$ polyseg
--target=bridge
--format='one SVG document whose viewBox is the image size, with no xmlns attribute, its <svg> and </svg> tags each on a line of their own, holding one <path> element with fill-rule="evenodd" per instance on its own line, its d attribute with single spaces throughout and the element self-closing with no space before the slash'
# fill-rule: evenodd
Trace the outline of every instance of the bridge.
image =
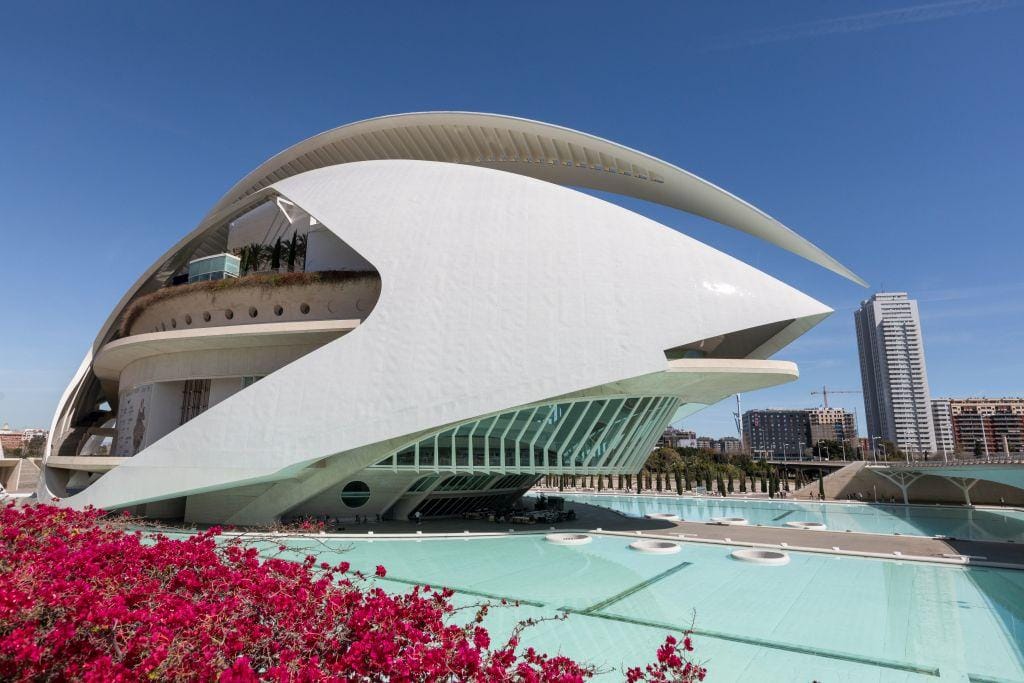
<svg viewBox="0 0 1024 683">
<path fill-rule="evenodd" d="M 768 458 L 761 461 L 779 468 L 837 472 L 847 466 L 855 464 L 879 475 L 892 483 L 901 491 L 904 503 L 908 503 L 908 489 L 923 476 L 934 476 L 944 478 L 961 491 L 968 506 L 972 504 L 970 494 L 972 488 L 980 481 L 987 481 L 1024 489 L 1024 453 L 997 457 L 935 460 L 891 461 L 851 461 L 808 458 Z"/>
<path fill-rule="evenodd" d="M 901 489 L 905 504 L 907 501 L 907 489 L 920 478 L 928 475 L 942 477 L 946 479 L 962 491 L 967 505 L 971 505 L 970 489 L 980 481 L 984 480 L 1024 489 L 1024 454 L 991 458 L 977 458 L 969 460 L 923 461 L 912 461 L 908 463 L 891 462 L 883 464 L 867 463 L 867 468 L 892 482 Z"/>
<path fill-rule="evenodd" d="M 794 457 L 789 459 L 783 458 L 777 458 L 767 459 L 760 461 L 772 465 L 786 467 L 809 469 L 831 469 L 838 470 L 856 461 L 853 460 L 804 459 L 798 459 Z"/>
</svg>

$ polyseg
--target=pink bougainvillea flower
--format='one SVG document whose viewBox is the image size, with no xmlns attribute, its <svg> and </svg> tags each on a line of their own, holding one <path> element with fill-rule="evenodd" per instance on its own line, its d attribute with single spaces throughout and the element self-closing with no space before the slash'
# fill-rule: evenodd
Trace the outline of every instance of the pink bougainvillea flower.
<svg viewBox="0 0 1024 683">
<path fill-rule="evenodd" d="M 257 681 L 467 681 L 478 682 L 581 681 L 593 676 L 596 669 L 564 657 L 519 650 L 519 627 L 507 641 L 495 644 L 480 623 L 489 606 L 480 606 L 474 619 L 462 627 L 453 621 L 452 590 L 416 586 L 406 594 L 394 594 L 360 580 L 345 561 L 333 567 L 310 556 L 300 563 L 264 556 L 238 539 L 225 539 L 216 528 L 180 539 L 128 530 L 124 518 L 106 519 L 100 510 L 79 511 L 42 505 L 8 506 L 0 509 L 0 681 L 70 680 L 99 681 L 203 680 L 242 683 Z M 671 636 L 657 651 L 655 663 L 625 671 L 627 681 L 703 681 L 705 670 L 686 659 L 693 646 L 686 633 L 681 643 Z M 385 567 L 376 566 L 376 577 L 386 577 Z"/>
</svg>

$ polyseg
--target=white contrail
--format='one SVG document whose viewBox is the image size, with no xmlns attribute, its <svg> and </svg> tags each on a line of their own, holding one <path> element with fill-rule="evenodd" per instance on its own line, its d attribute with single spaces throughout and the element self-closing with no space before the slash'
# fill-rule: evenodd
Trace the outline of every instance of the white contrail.
<svg viewBox="0 0 1024 683">
<path fill-rule="evenodd" d="M 727 38 L 712 49 L 719 49 L 766 44 L 824 35 L 862 32 L 890 26 L 931 21 L 965 15 L 1004 9 L 1018 4 L 1017 0 L 950 0 L 945 2 L 920 5 L 803 23 L 773 29 L 744 32 Z"/>
</svg>

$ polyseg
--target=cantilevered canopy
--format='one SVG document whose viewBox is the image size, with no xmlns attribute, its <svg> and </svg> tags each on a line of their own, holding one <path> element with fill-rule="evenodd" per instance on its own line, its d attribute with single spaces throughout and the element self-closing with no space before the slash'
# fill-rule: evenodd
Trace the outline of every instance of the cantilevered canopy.
<svg viewBox="0 0 1024 683">
<path fill-rule="evenodd" d="M 529 176 L 561 185 L 583 187 L 638 198 L 686 211 L 751 234 L 818 264 L 863 286 L 867 283 L 827 253 L 760 210 L 715 185 L 669 163 L 602 138 L 550 124 L 508 116 L 467 112 L 424 112 L 379 117 L 339 127 L 307 139 L 272 157 L 234 186 L 210 212 L 211 216 L 250 194 L 290 176 L 318 168 L 357 161 L 388 159 L 428 160 L 482 166 Z"/>
</svg>

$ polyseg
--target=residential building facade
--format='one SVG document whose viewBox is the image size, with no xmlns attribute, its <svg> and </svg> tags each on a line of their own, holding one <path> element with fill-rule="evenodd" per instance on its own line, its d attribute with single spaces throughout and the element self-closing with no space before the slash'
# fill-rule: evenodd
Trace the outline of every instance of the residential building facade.
<svg viewBox="0 0 1024 683">
<path fill-rule="evenodd" d="M 0 428 L 0 453 L 9 453 L 22 447 L 23 437 L 23 433 L 19 430 L 12 429 L 9 424 L 5 423 Z"/>
<path fill-rule="evenodd" d="M 1024 453 L 1024 398 L 947 398 L 933 401 L 943 407 L 935 417 L 936 432 L 942 431 L 948 433 L 948 439 L 951 443 L 950 451 L 962 454 L 972 454 L 978 456 L 991 456 Z"/>
<path fill-rule="evenodd" d="M 797 457 L 812 452 L 815 445 L 822 441 L 835 441 L 845 445 L 853 455 L 859 446 L 857 433 L 856 416 L 851 412 L 836 408 L 812 408 L 808 409 L 763 409 L 745 411 L 742 420 L 744 440 L 750 453 L 756 456 L 775 458 Z"/>
<path fill-rule="evenodd" d="M 738 437 L 722 437 L 718 442 L 719 452 L 725 455 L 735 455 L 743 452 L 743 443 Z"/>
<path fill-rule="evenodd" d="M 954 435 L 953 422 L 951 408 L 951 399 L 931 399 L 931 406 L 933 426 L 936 442 L 936 452 L 940 455 L 948 455 L 958 452 Z"/>
<path fill-rule="evenodd" d="M 658 447 L 685 448 L 697 448 L 697 440 L 696 433 L 692 431 L 676 429 L 670 426 L 664 431 L 657 444 Z"/>
<path fill-rule="evenodd" d="M 43 449 L 47 435 L 47 431 L 43 429 L 31 428 L 23 430 L 13 429 L 6 422 L 0 429 L 0 457 L 5 456 L 17 455 L 22 457 L 37 456 L 42 455 Z"/>
<path fill-rule="evenodd" d="M 746 411 L 742 416 L 743 440 L 752 455 L 760 457 L 798 457 L 807 450 L 812 442 L 807 410 L 793 409 L 759 409 Z"/>
<path fill-rule="evenodd" d="M 877 437 L 890 441 L 903 451 L 918 455 L 936 452 L 936 447 L 918 305 L 904 292 L 876 293 L 854 312 L 869 438 Z"/>
<path fill-rule="evenodd" d="M 852 449 L 856 448 L 858 439 L 856 420 L 854 413 L 838 408 L 815 408 L 807 411 L 809 425 L 810 441 L 815 444 L 823 440 L 840 442 Z"/>
<path fill-rule="evenodd" d="M 714 438 L 706 436 L 698 436 L 696 440 L 696 446 L 699 450 L 713 452 L 718 450 L 716 442 Z"/>
</svg>

